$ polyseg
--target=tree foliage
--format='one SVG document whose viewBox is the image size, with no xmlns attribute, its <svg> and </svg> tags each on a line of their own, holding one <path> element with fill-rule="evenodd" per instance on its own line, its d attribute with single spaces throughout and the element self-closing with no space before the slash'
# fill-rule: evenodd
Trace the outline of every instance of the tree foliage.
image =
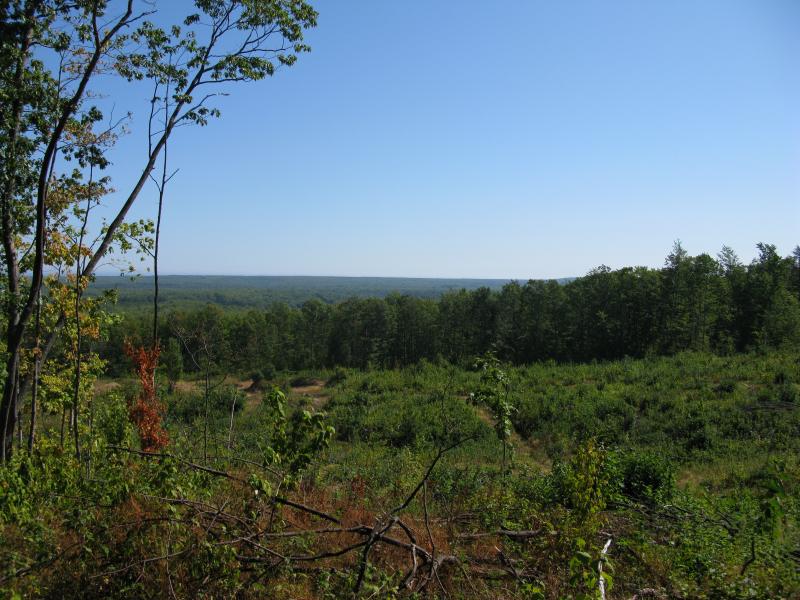
<svg viewBox="0 0 800 600">
<path fill-rule="evenodd" d="M 800 305 L 796 259 L 780 257 L 772 246 L 760 244 L 758 257 L 745 266 L 726 248 L 717 260 L 707 255 L 691 256 L 682 248 L 672 251 L 663 268 L 625 267 L 615 271 L 603 266 L 567 283 L 548 281 L 511 282 L 499 289 L 446 291 L 438 300 L 391 293 L 384 298 L 354 298 L 329 305 L 313 299 L 295 307 L 278 301 L 263 309 L 234 307 L 194 308 L 192 303 L 174 304 L 162 325 L 161 336 L 170 339 L 170 322 L 211 332 L 225 348 L 220 368 L 247 374 L 271 365 L 278 370 L 329 367 L 396 367 L 443 359 L 462 366 L 471 366 L 476 357 L 492 351 L 499 360 L 518 365 L 541 361 L 587 361 L 674 354 L 685 351 L 706 351 L 724 355 L 756 349 L 800 346 Z M 145 337 L 146 320 L 139 312 L 126 309 L 115 340 L 138 330 Z M 119 359 L 118 342 L 111 341 L 101 352 L 115 374 L 127 368 Z M 209 310 L 216 314 L 209 322 Z"/>
<path fill-rule="evenodd" d="M 0 421 L 2 459 L 9 457 L 20 422 L 22 404 L 29 389 L 39 390 L 39 375 L 72 318 L 78 325 L 78 346 L 82 346 L 81 318 L 82 294 L 100 264 L 112 253 L 140 252 L 143 259 L 156 256 L 151 235 L 158 232 L 149 220 L 127 221 L 129 211 L 143 191 L 160 156 L 166 161 L 167 140 L 183 125 L 204 125 L 221 114 L 218 102 L 233 84 L 257 81 L 275 75 L 279 66 L 289 67 L 309 48 L 302 39 L 305 30 L 316 25 L 316 12 L 307 2 L 291 0 L 196 0 L 192 11 L 172 23 L 156 14 L 160 4 L 141 0 L 108 1 L 104 0 L 8 0 L 0 3 L 2 30 L 0 44 L 0 155 L 2 159 L 0 194 L 3 275 L 0 284 L 4 306 L 4 379 Z M 132 112 L 119 120 L 102 110 L 130 98 L 103 98 L 100 76 L 117 76 L 135 89 L 147 84 L 152 91 L 147 129 L 147 147 L 143 162 L 125 174 L 134 181 L 129 189 L 118 190 L 109 203 L 112 163 L 108 155 L 120 134 L 137 125 Z M 74 273 L 75 310 L 61 310 L 52 321 L 44 315 L 68 272 Z M 93 210 L 103 199 L 111 209 L 107 221 Z M 26 365 L 22 356 L 33 345 L 36 366 Z M 162 199 L 167 174 L 156 184 Z M 76 368 L 75 389 L 80 387 L 80 368 Z M 30 417 L 35 420 L 35 392 Z M 78 351 L 76 361 L 82 361 L 83 349 Z"/>
</svg>

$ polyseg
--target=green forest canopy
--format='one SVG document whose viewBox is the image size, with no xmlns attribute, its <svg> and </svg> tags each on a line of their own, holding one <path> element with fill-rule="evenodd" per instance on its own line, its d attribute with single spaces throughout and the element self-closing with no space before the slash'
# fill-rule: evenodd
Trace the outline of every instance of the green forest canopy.
<svg viewBox="0 0 800 600">
<path fill-rule="evenodd" d="M 162 340 L 175 339 L 175 331 L 202 331 L 221 358 L 220 368 L 235 372 L 255 371 L 263 368 L 296 369 L 339 366 L 356 367 L 395 367 L 438 358 L 462 365 L 492 349 L 502 359 L 519 365 L 542 360 L 585 361 L 672 354 L 685 350 L 708 351 L 723 354 L 763 347 L 793 347 L 800 343 L 800 250 L 790 257 L 781 257 L 774 245 L 758 244 L 758 256 L 746 266 L 727 248 L 716 259 L 706 254 L 691 256 L 677 243 L 661 269 L 630 267 L 614 270 L 603 266 L 567 283 L 552 281 L 507 282 L 503 287 L 447 290 L 438 298 L 418 297 L 409 291 L 378 297 L 355 297 L 366 288 L 355 287 L 350 298 L 330 305 L 313 297 L 296 305 L 280 301 L 261 308 L 254 288 L 219 288 L 222 297 L 252 298 L 254 308 L 224 311 L 214 304 L 199 307 L 197 302 L 175 303 L 160 324 Z M 122 374 L 128 367 L 120 347 L 126 336 L 147 339 L 149 318 L 145 313 L 125 315 L 100 352 L 110 363 L 111 373 Z M 299 299 L 309 292 L 300 288 L 285 292 Z"/>
<path fill-rule="evenodd" d="M 436 298 L 448 291 L 464 289 L 473 290 L 482 287 L 498 289 L 510 281 L 505 279 L 467 279 L 367 277 L 289 276 L 174 275 L 160 275 L 160 304 L 166 307 L 184 307 L 188 304 L 214 303 L 224 308 L 264 308 L 276 302 L 283 302 L 297 307 L 307 300 L 317 299 L 327 303 L 334 303 L 353 297 L 384 297 L 394 292 L 420 298 Z M 130 277 L 105 275 L 97 277 L 88 290 L 89 295 L 98 295 L 107 290 L 116 290 L 118 294 L 117 310 L 125 311 L 151 308 L 153 289 L 153 278 L 149 276 Z"/>
</svg>

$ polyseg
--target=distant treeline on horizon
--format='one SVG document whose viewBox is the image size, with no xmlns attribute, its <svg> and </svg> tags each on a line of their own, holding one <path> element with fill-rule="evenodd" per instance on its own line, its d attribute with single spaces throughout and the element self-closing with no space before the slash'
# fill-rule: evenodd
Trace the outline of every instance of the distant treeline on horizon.
<svg viewBox="0 0 800 600">
<path fill-rule="evenodd" d="M 631 267 L 614 270 L 602 266 L 570 282 L 544 281 L 508 282 L 494 290 L 486 286 L 446 291 L 438 298 L 420 298 L 408 293 L 392 293 L 382 297 L 354 297 L 332 304 L 313 298 L 296 307 L 282 301 L 263 308 L 224 311 L 217 305 L 166 309 L 159 325 L 164 362 L 180 361 L 189 369 L 188 351 L 197 346 L 210 350 L 206 358 L 221 370 L 247 372 L 344 366 L 364 368 L 404 366 L 425 359 L 465 364 L 488 351 L 495 351 L 501 359 L 518 364 L 545 360 L 586 361 L 669 354 L 689 350 L 726 354 L 764 347 L 800 347 L 800 246 L 789 257 L 781 257 L 774 245 L 758 244 L 758 256 L 745 266 L 728 247 L 715 258 L 705 254 L 690 256 L 677 243 L 661 269 Z M 122 347 L 126 337 L 148 342 L 152 325 L 144 310 L 125 314 L 101 348 L 101 356 L 109 361 L 110 374 L 122 374 L 129 369 Z"/>
<path fill-rule="evenodd" d="M 483 287 L 499 289 L 511 279 L 420 278 L 378 277 L 295 276 L 176 275 L 159 276 L 160 306 L 168 308 L 213 303 L 225 308 L 265 308 L 279 301 L 298 307 L 307 300 L 315 299 L 328 303 L 340 302 L 349 298 L 385 297 L 394 292 L 419 298 L 436 298 L 449 291 L 464 289 L 473 290 Z M 117 311 L 128 311 L 152 308 L 153 276 L 98 276 L 89 289 L 89 295 L 112 289 L 118 292 Z M 563 278 L 558 281 L 567 282 L 574 278 Z"/>
</svg>

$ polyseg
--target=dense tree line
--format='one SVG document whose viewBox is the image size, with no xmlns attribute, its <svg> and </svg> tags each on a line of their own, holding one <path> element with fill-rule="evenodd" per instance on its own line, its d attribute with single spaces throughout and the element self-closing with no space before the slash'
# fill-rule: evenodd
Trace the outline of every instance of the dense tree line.
<svg viewBox="0 0 800 600">
<path fill-rule="evenodd" d="M 187 354 L 203 348 L 203 356 L 219 369 L 242 372 L 345 366 L 358 368 L 403 366 L 424 359 L 464 363 L 492 349 L 503 359 L 518 364 L 547 360 L 583 361 L 670 354 L 685 350 L 709 351 L 724 354 L 761 347 L 791 346 L 800 343 L 800 246 L 788 257 L 782 257 L 773 245 L 758 244 L 758 257 L 745 266 L 728 247 L 715 258 L 705 254 L 691 256 L 677 243 L 661 268 L 629 267 L 614 270 L 602 266 L 568 283 L 534 280 L 525 283 L 511 282 L 498 291 L 487 289 L 450 291 L 437 300 L 394 294 L 381 298 L 353 298 L 333 305 L 312 299 L 295 308 L 279 302 L 264 310 L 226 311 L 212 304 L 200 309 L 170 311 L 160 324 L 166 347 L 164 362 L 183 363 L 188 371 L 196 368 Z M 110 363 L 111 373 L 122 374 L 127 368 L 120 344 L 138 330 L 147 337 L 147 320 L 130 315 L 122 320 L 100 351 Z"/>
</svg>

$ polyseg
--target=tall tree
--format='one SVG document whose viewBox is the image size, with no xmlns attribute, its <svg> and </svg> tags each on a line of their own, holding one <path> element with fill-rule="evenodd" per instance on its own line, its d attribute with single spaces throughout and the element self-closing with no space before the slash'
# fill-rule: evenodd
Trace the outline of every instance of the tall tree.
<svg viewBox="0 0 800 600">
<path fill-rule="evenodd" d="M 4 159 L 1 198 L 6 331 L 4 337 L 6 370 L 0 414 L 0 459 L 4 460 L 11 452 L 20 398 L 20 357 L 32 315 L 40 295 L 45 268 L 49 210 L 48 198 L 57 169 L 57 159 L 80 163 L 73 171 L 76 178 L 85 177 L 85 167 L 91 163 L 99 168 L 107 165 L 102 145 L 75 143 L 83 131 L 101 135 L 103 115 L 92 101 L 91 85 L 100 73 L 113 71 L 132 82 L 146 79 L 160 83 L 168 99 L 161 126 L 149 136 L 148 151 L 131 188 L 124 194 L 113 218 L 104 225 L 96 247 L 83 266 L 79 278 L 90 278 L 113 245 L 121 242 L 128 213 L 139 196 L 173 132 L 183 124 L 204 124 L 221 113 L 211 102 L 232 83 L 258 80 L 273 75 L 279 65 L 290 66 L 308 48 L 303 42 L 303 30 L 315 26 L 317 13 L 303 0 L 195 0 L 196 10 L 174 25 L 164 28 L 144 19 L 154 12 L 154 2 L 128 0 L 121 5 L 103 0 L 32 0 L 0 3 L 3 29 L 0 36 L 0 84 L 3 101 L 0 116 L 0 151 Z M 65 320 L 66 316 L 41 344 L 41 361 L 45 358 Z M 19 243 L 27 246 L 20 259 Z"/>
</svg>

